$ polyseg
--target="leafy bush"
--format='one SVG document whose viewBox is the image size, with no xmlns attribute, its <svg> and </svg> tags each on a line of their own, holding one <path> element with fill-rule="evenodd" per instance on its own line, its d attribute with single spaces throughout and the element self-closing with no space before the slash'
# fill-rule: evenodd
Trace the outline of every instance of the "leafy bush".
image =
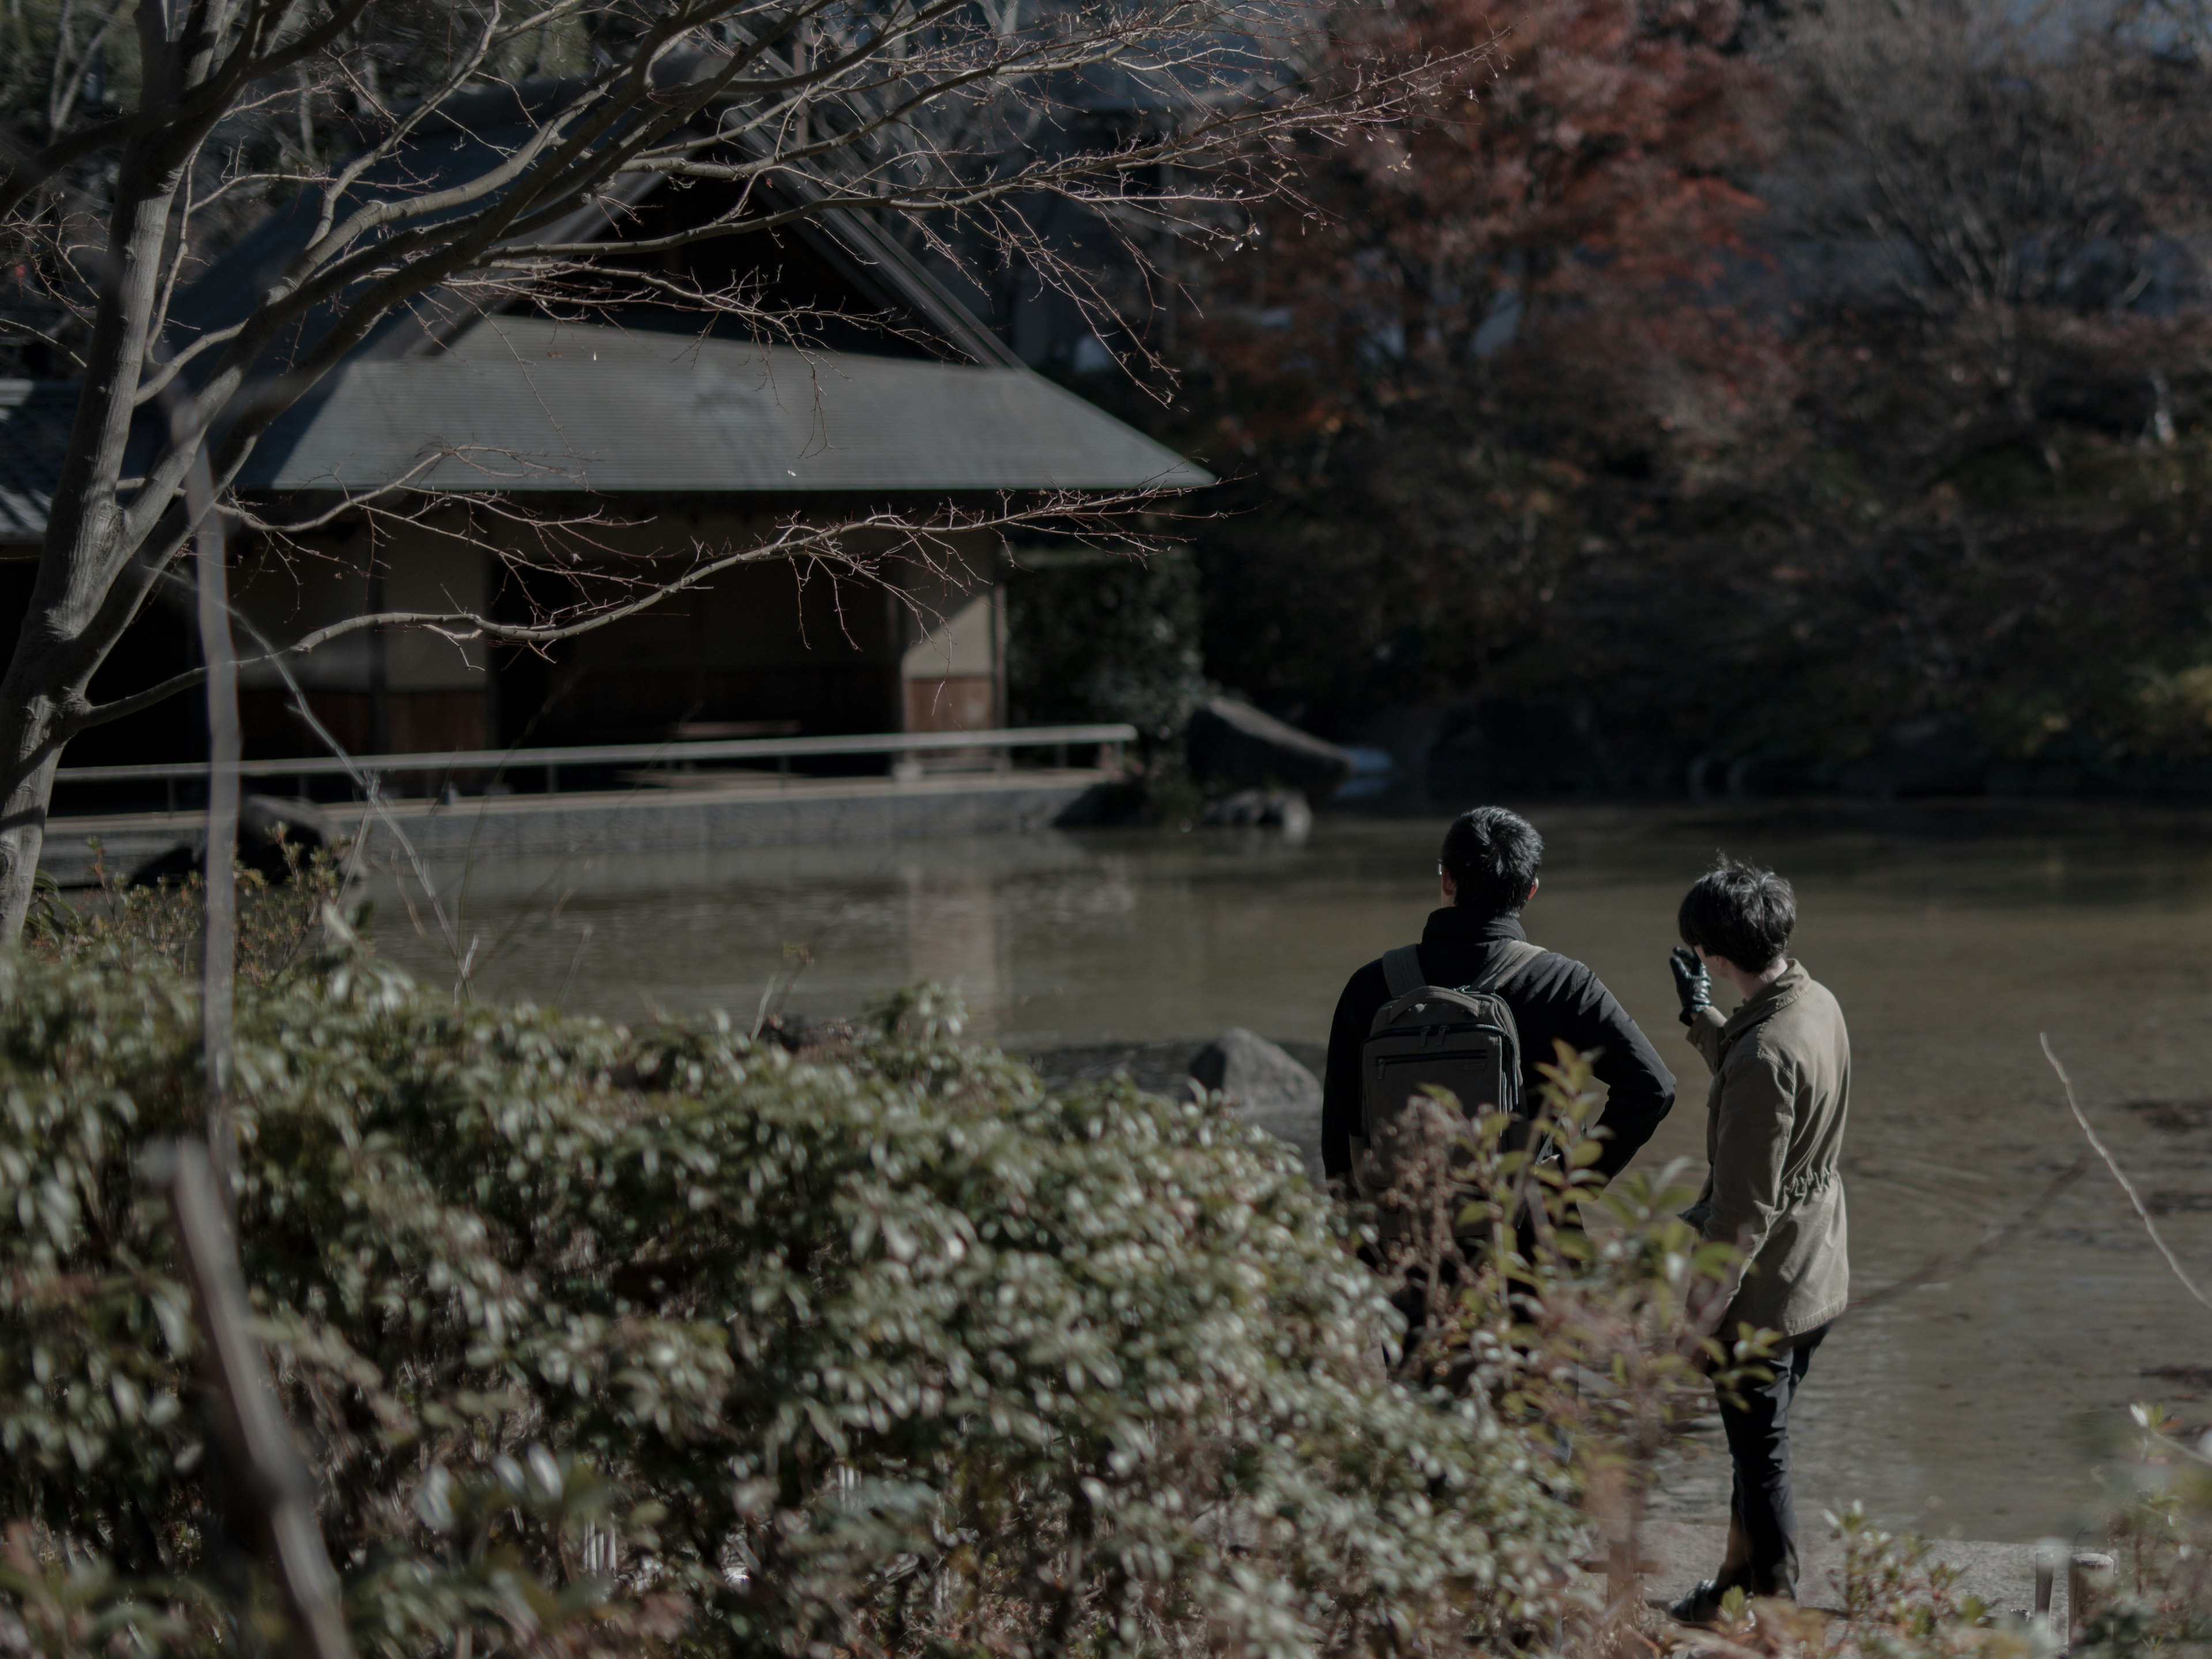
<svg viewBox="0 0 2212 1659">
<path fill-rule="evenodd" d="M 1589 1059 L 1558 1043 L 1531 1123 L 1492 1110 L 1470 1126 L 1446 1096 L 1402 1118 L 1390 1162 L 1402 1174 L 1375 1199 L 1377 1237 L 1392 1241 L 1371 1252 L 1395 1303 L 1413 1314 L 1415 1335 L 1398 1355 L 1399 1373 L 1416 1386 L 1438 1382 L 1480 1395 L 1498 1420 L 1523 1428 L 1552 1449 L 1559 1487 L 1577 1503 L 1620 1565 L 1638 1559 L 1646 1501 L 1660 1455 L 1710 1403 L 1716 1383 L 1727 1388 L 1771 1355 L 1771 1332 L 1717 1333 L 1742 1258 L 1731 1246 L 1705 1243 L 1680 1213 L 1696 1196 L 1683 1161 L 1624 1175 L 1600 1188 L 1593 1170 L 1602 1149 L 1592 1131 L 1605 1098 Z M 1637 1611 L 1634 1573 L 1617 1570 L 1600 1626 Z"/>
<path fill-rule="evenodd" d="M 184 879 L 138 885 L 117 877 L 98 839 L 88 842 L 94 854 L 93 884 L 71 901 L 42 873 L 27 923 L 26 939 L 33 952 L 52 960 L 106 954 L 151 957 L 179 973 L 197 977 L 201 962 L 200 934 L 205 904 L 205 881 L 197 870 Z M 236 975 L 256 988 L 290 974 L 301 964 L 321 934 L 322 912 L 345 896 L 348 872 L 331 850 L 286 843 L 282 880 L 272 881 L 262 871 L 240 863 L 236 866 Z"/>
<path fill-rule="evenodd" d="M 1211 1104 L 1145 1097 L 1124 1081 L 1053 1095 L 1018 1061 L 960 1042 L 957 1006 L 916 992 L 842 1048 L 793 1053 L 718 1020 L 635 1030 L 526 1007 L 455 1006 L 340 939 L 328 956 L 241 992 L 237 1042 L 238 1244 L 288 1410 L 313 1463 L 356 1640 L 372 1655 L 506 1650 L 911 1654 L 1471 1650 L 1557 1617 L 1575 1521 L 1535 1441 L 1472 1395 L 1418 1392 L 1385 1373 L 1392 1316 L 1331 1210 L 1279 1146 Z M 76 1651 L 125 1625 L 174 1648 L 228 1646 L 275 1605 L 219 1521 L 188 1366 L 195 1337 L 158 1206 L 136 1194 L 133 1160 L 147 1140 L 198 1130 L 197 1006 L 161 961 L 109 940 L 0 969 L 0 1512 L 22 1520 L 0 1576 L 20 1641 Z"/>
<path fill-rule="evenodd" d="M 1937 1559 L 1927 1541 L 1913 1534 L 1892 1534 L 1875 1528 L 1855 1504 L 1842 1516 L 1827 1517 L 1844 1549 L 1841 1617 L 1775 1601 L 1745 1601 L 1739 1590 L 1728 1598 L 1719 1634 L 1735 1659 L 2057 1659 L 2061 1645 L 2046 1621 L 1996 1617 L 1976 1599 L 1958 1593 L 1959 1571 Z"/>
<path fill-rule="evenodd" d="M 2118 1571 L 2087 1619 L 2073 1650 L 2088 1659 L 2121 1659 L 2148 1652 L 2202 1652 L 2212 1641 L 2212 1437 L 2180 1425 L 2159 1406 L 2136 1407 L 2132 1432 L 2111 1464 L 2118 1488 L 2109 1534 Z"/>
<path fill-rule="evenodd" d="M 322 954 L 266 960 L 239 1006 L 240 1252 L 295 1430 L 309 1453 L 356 1640 L 367 1655 L 683 1652 L 1033 1659 L 1063 1654 L 1620 1652 L 1680 1643 L 1623 1574 L 1605 1596 L 1577 1567 L 1595 1533 L 1629 1561 L 1656 1453 L 1724 1374 L 1763 1355 L 1759 1333 L 1708 1331 L 1734 1264 L 1679 1221 L 1673 1170 L 1589 1191 L 1595 1091 L 1584 1060 L 1561 1051 L 1540 1127 L 1561 1156 L 1540 1164 L 1508 1147 L 1504 1121 L 1426 1120 L 1438 1166 L 1415 1196 L 1427 1219 L 1363 1267 L 1342 1212 L 1310 1188 L 1285 1151 L 1211 1103 L 1146 1097 L 1124 1080 L 1053 1095 L 1018 1061 L 961 1041 L 957 1005 L 927 990 L 902 995 L 866 1029 L 801 1051 L 715 1019 L 635 1030 L 533 1009 L 457 1006 L 367 954 L 328 912 Z M 53 932 L 46 958 L 0 963 L 0 1648 L 56 1655 L 256 1650 L 282 1624 L 250 1547 L 231 1535 L 190 1376 L 197 1335 L 163 1224 L 133 1183 L 143 1145 L 198 1130 L 198 1010 L 190 988 L 132 930 L 175 934 L 186 894 Z M 1788 1659 L 2043 1659 L 2044 1633 L 1990 1622 L 1916 1542 L 1881 1534 L 1847 1516 L 1845 1621 L 1756 1602 L 1735 1613 L 1721 1649 Z M 2130 1583 L 2090 1628 L 2098 1659 L 2203 1640 L 2203 1458 L 2148 1421 Z"/>
</svg>

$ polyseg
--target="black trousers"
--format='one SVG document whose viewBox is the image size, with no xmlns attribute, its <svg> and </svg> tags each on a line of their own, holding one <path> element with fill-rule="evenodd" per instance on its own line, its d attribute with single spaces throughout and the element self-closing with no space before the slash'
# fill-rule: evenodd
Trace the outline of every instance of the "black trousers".
<svg viewBox="0 0 2212 1659">
<path fill-rule="evenodd" d="M 1809 1369 L 1813 1355 L 1832 1327 L 1826 1324 L 1793 1339 L 1789 1350 L 1772 1358 L 1771 1382 L 1739 1383 L 1740 1406 L 1722 1400 L 1720 1413 L 1735 1471 L 1727 1555 L 1716 1582 L 1719 1593 L 1740 1587 L 1749 1595 L 1796 1598 L 1798 1571 L 1794 1504 L 1790 1468 L 1789 1418 L 1795 1395 Z"/>
</svg>

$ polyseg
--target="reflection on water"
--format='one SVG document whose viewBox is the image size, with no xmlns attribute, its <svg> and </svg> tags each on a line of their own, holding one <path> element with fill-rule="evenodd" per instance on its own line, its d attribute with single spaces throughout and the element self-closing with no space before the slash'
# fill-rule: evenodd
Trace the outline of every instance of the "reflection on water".
<svg viewBox="0 0 2212 1659">
<path fill-rule="evenodd" d="M 2212 860 L 2204 818 L 2151 809 L 1937 809 L 1704 810 L 1553 807 L 1532 813 L 1552 842 L 1530 933 L 1595 966 L 1686 1079 L 1685 1098 L 1640 1163 L 1701 1155 L 1703 1080 L 1676 1024 L 1665 957 L 1679 896 L 1717 847 L 1773 863 L 1797 881 L 1802 912 L 1797 952 L 1842 1000 L 1854 1030 L 1856 1089 L 1846 1165 L 1858 1286 L 1886 1284 L 2018 1213 L 2076 1153 L 2074 1131 L 2036 1044 L 2048 1030 L 2100 1122 L 2142 1178 L 2184 1259 L 2212 1267 Z M 558 862 L 469 870 L 457 935 L 476 947 L 477 994 L 551 998 L 617 1018 L 720 1006 L 750 1021 L 767 994 L 805 1014 L 844 1014 L 916 977 L 959 985 L 985 1030 L 1017 1047 L 1204 1036 L 1235 1024 L 1289 1039 L 1321 1040 L 1345 975 L 1385 948 L 1414 937 L 1432 900 L 1436 823 L 1325 820 L 1303 848 L 1259 834 L 1109 832 Z M 1970 1535 L 2026 1538 L 2064 1527 L 2089 1491 L 2090 1426 L 2136 1398 L 2166 1398 L 2198 1424 L 2212 1418 L 2212 1324 L 2165 1275 L 2102 1175 L 2080 1184 L 2027 1237 L 1956 1280 L 1911 1291 L 1844 1324 L 1823 1349 L 1800 1404 L 1806 1515 L 1860 1497 L 1882 1519 Z M 1713 1516 L 1723 1499 L 1725 1461 L 1708 1455 L 1671 1472 L 1662 1510 Z M 384 948 L 427 975 L 452 977 L 452 952 L 415 933 L 392 901 L 381 908 Z"/>
</svg>

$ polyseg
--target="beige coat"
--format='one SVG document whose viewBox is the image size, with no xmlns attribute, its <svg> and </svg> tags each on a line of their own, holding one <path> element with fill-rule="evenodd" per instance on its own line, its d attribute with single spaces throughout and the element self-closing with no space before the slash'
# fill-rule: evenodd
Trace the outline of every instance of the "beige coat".
<svg viewBox="0 0 2212 1659">
<path fill-rule="evenodd" d="M 1793 960 L 1784 973 L 1725 1020 L 1713 1009 L 1700 1010 L 1688 1026 L 1689 1038 L 1714 1073 L 1708 1096 L 1707 1151 L 1711 1169 L 1692 1218 L 1700 1220 L 1705 1239 L 1742 1243 L 1749 1258 L 1745 1279 L 1719 1329 L 1732 1338 L 1739 1322 L 1795 1337 L 1840 1316 L 1849 1301 L 1847 1218 L 1838 1164 L 1848 1108 L 1850 1054 L 1844 1020 L 1835 998 Z"/>
</svg>

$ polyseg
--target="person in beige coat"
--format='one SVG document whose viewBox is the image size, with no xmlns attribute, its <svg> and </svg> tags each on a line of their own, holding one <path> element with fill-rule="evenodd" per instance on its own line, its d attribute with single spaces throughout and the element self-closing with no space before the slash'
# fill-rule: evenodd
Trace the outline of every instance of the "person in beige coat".
<svg viewBox="0 0 2212 1659">
<path fill-rule="evenodd" d="M 1686 1214 L 1707 1240 L 1735 1243 L 1746 1255 L 1744 1276 L 1717 1328 L 1730 1341 L 1746 1327 L 1779 1336 L 1770 1381 L 1745 1378 L 1720 1410 L 1734 1468 L 1729 1547 L 1720 1572 L 1674 1608 L 1684 1622 L 1709 1623 L 1727 1590 L 1795 1599 L 1798 1566 L 1789 1451 L 1789 1411 L 1816 1350 L 1849 1302 L 1848 1224 L 1838 1164 L 1847 1116 L 1850 1073 L 1848 1031 L 1837 999 L 1786 953 L 1796 913 L 1790 883 L 1768 870 L 1725 859 L 1693 886 L 1680 909 L 1680 948 L 1672 962 L 1690 1040 L 1711 1071 L 1705 1139 L 1711 1170 L 1698 1203 Z M 1742 1005 L 1725 1019 L 1710 1004 L 1714 975 L 1737 989 Z"/>
</svg>

